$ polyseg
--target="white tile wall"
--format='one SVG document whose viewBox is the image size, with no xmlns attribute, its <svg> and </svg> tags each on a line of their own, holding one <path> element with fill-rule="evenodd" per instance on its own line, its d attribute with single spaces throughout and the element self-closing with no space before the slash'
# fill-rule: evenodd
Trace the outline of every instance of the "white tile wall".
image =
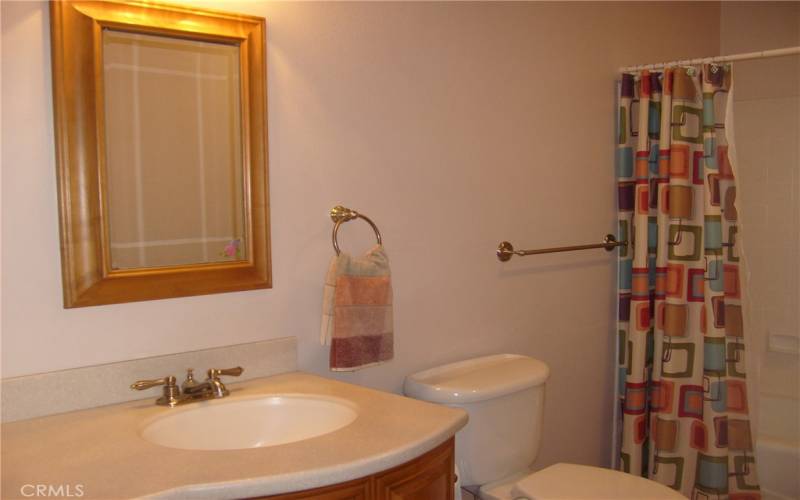
<svg viewBox="0 0 800 500">
<path fill-rule="evenodd" d="M 738 160 L 738 196 L 742 241 L 750 277 L 747 282 L 746 327 L 750 340 L 750 354 L 758 357 L 755 376 L 758 380 L 759 397 L 750 399 L 759 434 L 800 443 L 800 363 L 797 355 L 768 351 L 769 335 L 800 336 L 800 186 L 800 57 L 792 56 L 734 63 L 736 145 Z M 766 3 L 723 3 L 721 19 L 721 47 L 726 54 L 800 45 L 800 3 Z"/>
</svg>

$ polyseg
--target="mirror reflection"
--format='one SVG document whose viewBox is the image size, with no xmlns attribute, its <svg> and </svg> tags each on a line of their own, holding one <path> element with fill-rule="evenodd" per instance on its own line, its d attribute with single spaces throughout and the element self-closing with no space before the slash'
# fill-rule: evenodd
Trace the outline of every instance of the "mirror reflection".
<svg viewBox="0 0 800 500">
<path fill-rule="evenodd" d="M 127 269 L 247 260 L 239 73 L 239 48 L 233 45 L 131 33 L 106 29 L 103 33 L 104 100 L 105 108 L 106 201 L 111 269 Z"/>
</svg>

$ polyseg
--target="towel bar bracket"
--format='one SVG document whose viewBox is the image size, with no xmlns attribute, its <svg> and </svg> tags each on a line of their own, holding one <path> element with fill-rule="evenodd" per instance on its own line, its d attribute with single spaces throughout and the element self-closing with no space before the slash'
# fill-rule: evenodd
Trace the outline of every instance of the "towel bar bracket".
<svg viewBox="0 0 800 500">
<path fill-rule="evenodd" d="M 351 209 L 344 207 L 340 205 L 337 205 L 330 210 L 330 217 L 334 223 L 341 222 L 345 222 L 354 219 L 358 217 L 358 213 Z"/>
</svg>

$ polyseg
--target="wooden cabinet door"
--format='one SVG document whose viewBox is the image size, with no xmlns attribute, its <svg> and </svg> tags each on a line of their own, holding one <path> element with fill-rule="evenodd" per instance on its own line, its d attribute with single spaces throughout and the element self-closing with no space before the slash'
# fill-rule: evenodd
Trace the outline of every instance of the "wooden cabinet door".
<svg viewBox="0 0 800 500">
<path fill-rule="evenodd" d="M 352 481 L 294 493 L 290 493 L 273 496 L 255 498 L 249 500 L 260 500 L 264 499 L 275 500 L 371 500 L 370 492 L 371 478 L 368 477 Z"/>
<path fill-rule="evenodd" d="M 452 500 L 454 496 L 454 441 L 451 439 L 430 452 L 417 459 L 393 469 L 376 475 L 374 483 L 375 500 Z"/>
</svg>

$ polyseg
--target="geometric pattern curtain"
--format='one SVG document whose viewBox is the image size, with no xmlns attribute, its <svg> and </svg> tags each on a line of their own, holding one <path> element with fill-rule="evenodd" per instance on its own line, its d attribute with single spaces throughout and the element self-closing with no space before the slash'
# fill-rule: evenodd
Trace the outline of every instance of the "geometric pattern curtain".
<svg viewBox="0 0 800 500">
<path fill-rule="evenodd" d="M 620 469 L 658 481 L 693 499 L 760 500 L 749 419 L 745 375 L 745 354 L 737 230 L 736 185 L 728 154 L 724 125 L 719 123 L 715 106 L 725 105 L 731 83 L 731 66 L 706 65 L 699 68 L 675 67 L 659 72 L 642 71 L 639 75 L 623 74 L 619 96 L 618 136 L 615 161 L 618 181 L 619 238 L 632 243 L 620 249 L 618 334 Z"/>
</svg>

